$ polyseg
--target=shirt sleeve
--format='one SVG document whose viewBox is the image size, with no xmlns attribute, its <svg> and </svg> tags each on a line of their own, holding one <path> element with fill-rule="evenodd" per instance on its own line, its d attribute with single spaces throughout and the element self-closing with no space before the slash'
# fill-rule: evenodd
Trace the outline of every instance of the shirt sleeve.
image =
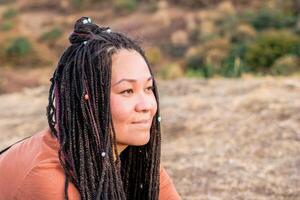
<svg viewBox="0 0 300 200">
<path fill-rule="evenodd" d="M 14 200 L 32 200 L 36 199 L 49 200 L 64 200 L 64 194 L 65 176 L 63 172 L 59 169 L 47 168 L 47 166 L 38 166 L 31 170 L 26 176 L 20 184 L 14 196 Z M 70 200 L 80 200 L 80 196 L 78 191 L 73 184 L 69 182 L 68 191 L 68 196 Z"/>
<path fill-rule="evenodd" d="M 175 187 L 171 179 L 167 173 L 163 166 L 161 166 L 160 169 L 160 187 L 159 200 L 179 200 L 181 199 L 178 193 L 177 192 Z"/>
</svg>

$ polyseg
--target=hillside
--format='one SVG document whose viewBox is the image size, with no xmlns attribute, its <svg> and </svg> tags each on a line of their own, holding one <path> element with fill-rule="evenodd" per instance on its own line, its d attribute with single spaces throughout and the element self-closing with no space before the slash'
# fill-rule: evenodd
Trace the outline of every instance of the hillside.
<svg viewBox="0 0 300 200">
<path fill-rule="evenodd" d="M 166 79 L 195 76 L 208 77 L 222 76 L 229 77 L 238 77 L 250 73 L 256 75 L 300 75 L 300 3 L 296 0 L 283 1 L 273 0 L 264 1 L 226 0 L 215 0 L 211 1 L 201 0 L 165 0 L 161 1 L 153 0 L 112 0 L 112 2 L 91 0 L 39 0 L 4 0 L 0 5 L 0 93 L 7 93 L 20 90 L 25 86 L 33 87 L 49 83 L 47 79 L 55 67 L 60 56 L 69 43 L 68 38 L 73 28 L 75 20 L 83 16 L 89 16 L 93 21 L 101 26 L 109 26 L 114 31 L 123 32 L 138 39 L 146 51 L 147 56 L 157 75 Z"/>
</svg>

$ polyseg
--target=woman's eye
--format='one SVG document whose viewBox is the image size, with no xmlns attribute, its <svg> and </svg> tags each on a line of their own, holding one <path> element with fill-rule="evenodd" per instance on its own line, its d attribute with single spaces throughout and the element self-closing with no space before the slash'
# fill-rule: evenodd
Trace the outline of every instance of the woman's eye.
<svg viewBox="0 0 300 200">
<path fill-rule="evenodd" d="M 128 94 L 133 93 L 133 90 L 132 89 L 128 89 L 123 91 L 122 90 L 121 94 Z"/>
<path fill-rule="evenodd" d="M 148 87 L 147 86 L 146 90 L 151 91 L 155 90 L 154 89 L 154 87 L 152 86 Z"/>
</svg>

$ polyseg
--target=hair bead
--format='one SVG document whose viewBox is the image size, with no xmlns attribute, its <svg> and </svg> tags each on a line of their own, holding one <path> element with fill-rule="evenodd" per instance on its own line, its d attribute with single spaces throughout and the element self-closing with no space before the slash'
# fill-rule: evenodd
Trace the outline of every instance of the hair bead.
<svg viewBox="0 0 300 200">
<path fill-rule="evenodd" d="M 161 122 L 161 116 L 157 116 L 159 117 L 157 118 L 158 122 Z"/>
<path fill-rule="evenodd" d="M 82 22 L 83 24 L 87 24 L 89 21 L 86 19 L 85 18 Z"/>
</svg>

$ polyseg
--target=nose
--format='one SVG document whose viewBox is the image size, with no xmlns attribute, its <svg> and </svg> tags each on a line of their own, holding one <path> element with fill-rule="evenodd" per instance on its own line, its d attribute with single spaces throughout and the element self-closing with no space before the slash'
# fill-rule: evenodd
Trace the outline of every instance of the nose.
<svg viewBox="0 0 300 200">
<path fill-rule="evenodd" d="M 138 97 L 137 102 L 135 108 L 136 111 L 139 112 L 146 112 L 150 111 L 152 105 L 151 102 L 151 97 L 144 94 L 140 94 Z"/>
</svg>

